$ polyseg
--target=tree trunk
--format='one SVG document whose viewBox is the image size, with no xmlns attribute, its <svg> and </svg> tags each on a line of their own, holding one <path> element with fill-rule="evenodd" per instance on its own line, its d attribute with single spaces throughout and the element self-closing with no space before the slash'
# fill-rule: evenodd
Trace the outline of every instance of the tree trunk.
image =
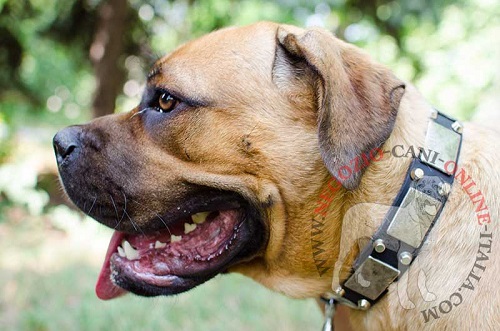
<svg viewBox="0 0 500 331">
<path fill-rule="evenodd" d="M 117 97 L 124 82 L 125 76 L 124 70 L 119 61 L 124 49 L 124 34 L 126 30 L 128 7 L 127 0 L 106 0 L 101 6 L 98 13 L 99 21 L 95 36 L 90 48 L 90 57 L 94 67 L 96 86 L 93 103 L 93 118 L 114 113 L 116 96 Z"/>
</svg>

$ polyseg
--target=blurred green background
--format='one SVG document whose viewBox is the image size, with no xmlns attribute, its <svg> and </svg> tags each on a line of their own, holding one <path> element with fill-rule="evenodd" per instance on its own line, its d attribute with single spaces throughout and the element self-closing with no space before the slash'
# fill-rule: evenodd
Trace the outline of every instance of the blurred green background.
<svg viewBox="0 0 500 331">
<path fill-rule="evenodd" d="M 321 314 L 313 301 L 292 300 L 271 292 L 239 275 L 222 276 L 195 290 L 175 297 L 149 299 L 130 296 L 110 302 L 99 301 L 94 294 L 94 285 L 111 232 L 76 211 L 62 196 L 50 140 L 57 130 L 70 124 L 83 122 L 100 115 L 129 110 L 138 102 L 149 66 L 159 57 L 188 40 L 226 25 L 244 25 L 260 20 L 270 20 L 304 26 L 323 26 L 342 38 L 367 50 L 374 58 L 390 67 L 403 79 L 414 82 L 426 98 L 443 111 L 461 119 L 493 123 L 493 118 L 500 118 L 500 3 L 496 0 L 447 1 L 415 0 L 396 1 L 374 0 L 337 0 L 325 1 L 283 0 L 276 1 L 190 0 L 181 1 L 95 0 L 0 0 L 0 330 L 233 330 L 319 330 L 322 323 Z"/>
</svg>

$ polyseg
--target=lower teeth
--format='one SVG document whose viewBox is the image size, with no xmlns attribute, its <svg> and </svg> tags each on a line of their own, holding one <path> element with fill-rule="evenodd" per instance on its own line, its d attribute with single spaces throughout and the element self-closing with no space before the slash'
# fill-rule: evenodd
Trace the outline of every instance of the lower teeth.
<svg viewBox="0 0 500 331">
<path fill-rule="evenodd" d="M 161 241 L 156 241 L 155 244 L 154 248 L 156 249 L 160 249 L 161 248 L 166 247 L 167 244 L 165 243 L 159 242 Z"/>
<path fill-rule="evenodd" d="M 182 236 L 171 235 L 171 240 L 172 244 L 174 242 L 180 242 L 182 240 Z"/>
</svg>

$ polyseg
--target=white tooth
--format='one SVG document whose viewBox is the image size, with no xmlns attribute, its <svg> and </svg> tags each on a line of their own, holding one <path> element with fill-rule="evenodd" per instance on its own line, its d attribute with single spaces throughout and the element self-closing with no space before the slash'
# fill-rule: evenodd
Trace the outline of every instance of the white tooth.
<svg viewBox="0 0 500 331">
<path fill-rule="evenodd" d="M 198 225 L 194 224 L 184 223 L 184 233 L 187 234 L 195 230 L 197 226 Z"/>
<path fill-rule="evenodd" d="M 120 246 L 118 246 L 118 252 L 119 256 L 123 257 L 127 257 L 126 256 L 124 249 Z"/>
<path fill-rule="evenodd" d="M 210 213 L 211 212 L 201 212 L 191 215 L 191 217 L 192 219 L 195 224 L 200 224 L 205 222 L 207 217 Z"/>
<path fill-rule="evenodd" d="M 126 255 L 127 259 L 131 260 L 135 260 L 139 258 L 139 254 L 137 250 L 134 249 L 128 241 L 125 241 L 122 243 L 124 251 Z"/>
<path fill-rule="evenodd" d="M 172 244 L 174 242 L 178 242 L 182 240 L 182 236 L 179 236 L 171 235 L 171 240 Z"/>
<path fill-rule="evenodd" d="M 159 249 L 164 247 L 168 244 L 164 243 L 160 242 L 161 241 L 156 241 L 155 244 L 155 249 Z"/>
</svg>

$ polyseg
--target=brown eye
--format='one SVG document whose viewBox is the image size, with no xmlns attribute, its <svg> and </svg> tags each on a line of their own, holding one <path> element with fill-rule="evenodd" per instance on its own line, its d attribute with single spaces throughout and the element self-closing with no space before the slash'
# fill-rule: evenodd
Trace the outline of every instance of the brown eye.
<svg viewBox="0 0 500 331">
<path fill-rule="evenodd" d="M 159 98 L 158 103 L 159 107 L 159 111 L 160 113 L 169 112 L 173 110 L 177 105 L 178 104 L 178 100 L 173 97 L 169 94 L 167 93 L 163 93 Z"/>
</svg>

